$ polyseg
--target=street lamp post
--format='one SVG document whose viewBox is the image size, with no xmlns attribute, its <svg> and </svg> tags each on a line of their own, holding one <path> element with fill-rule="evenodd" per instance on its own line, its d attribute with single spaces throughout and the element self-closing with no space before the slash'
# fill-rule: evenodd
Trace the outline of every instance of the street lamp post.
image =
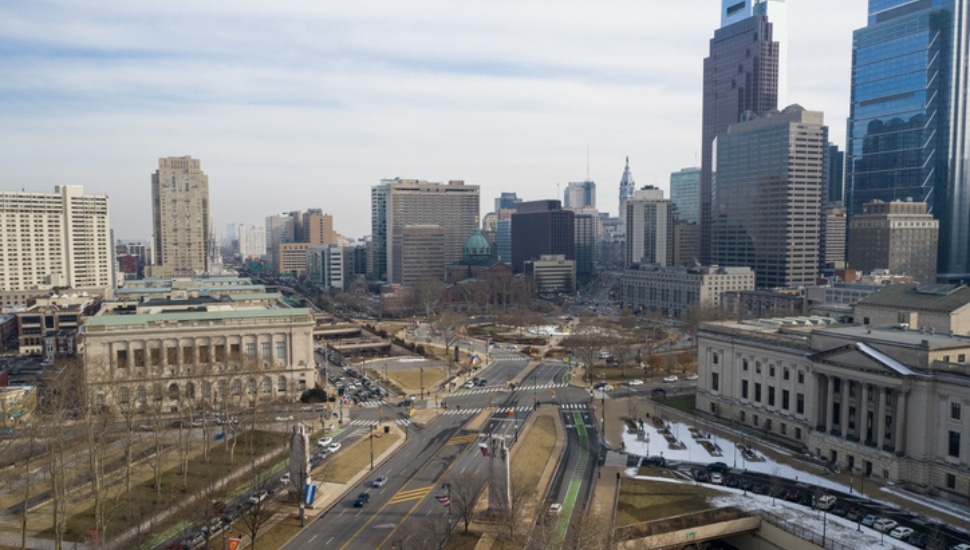
<svg viewBox="0 0 970 550">
<path fill-rule="evenodd" d="M 538 409 L 537 408 L 537 379 L 536 375 L 533 376 L 534 388 L 534 410 Z"/>
<path fill-rule="evenodd" d="M 301 528 L 305 527 L 305 515 L 306 497 L 305 497 L 307 473 L 305 466 L 301 469 L 300 476 L 300 489 L 299 493 L 300 497 L 300 520 Z"/>
<path fill-rule="evenodd" d="M 424 398 L 424 394 L 423 373 L 423 366 L 422 366 L 420 368 L 419 366 L 420 379 L 421 397 L 422 401 Z"/>
<path fill-rule="evenodd" d="M 369 434 L 370 444 L 370 470 L 374 470 L 374 449 L 373 445 L 374 435 L 373 426 Z"/>
</svg>

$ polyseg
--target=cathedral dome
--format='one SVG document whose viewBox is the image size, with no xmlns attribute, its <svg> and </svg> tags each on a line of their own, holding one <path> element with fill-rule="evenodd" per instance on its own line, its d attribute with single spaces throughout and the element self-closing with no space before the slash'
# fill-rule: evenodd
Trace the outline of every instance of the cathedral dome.
<svg viewBox="0 0 970 550">
<path fill-rule="evenodd" d="M 487 240 L 482 234 L 480 229 L 476 227 L 473 232 L 466 241 L 463 248 L 463 256 L 464 260 L 473 262 L 485 258 L 490 258 L 491 254 L 490 246 Z"/>
</svg>

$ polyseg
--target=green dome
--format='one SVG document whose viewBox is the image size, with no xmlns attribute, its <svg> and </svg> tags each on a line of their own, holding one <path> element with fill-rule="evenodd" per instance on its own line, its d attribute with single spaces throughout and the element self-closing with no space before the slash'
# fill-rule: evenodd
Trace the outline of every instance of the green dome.
<svg viewBox="0 0 970 550">
<path fill-rule="evenodd" d="M 491 257 L 490 245 L 487 240 L 481 233 L 480 229 L 476 227 L 473 232 L 466 241 L 463 248 L 463 256 L 467 259 L 482 257 Z"/>
</svg>

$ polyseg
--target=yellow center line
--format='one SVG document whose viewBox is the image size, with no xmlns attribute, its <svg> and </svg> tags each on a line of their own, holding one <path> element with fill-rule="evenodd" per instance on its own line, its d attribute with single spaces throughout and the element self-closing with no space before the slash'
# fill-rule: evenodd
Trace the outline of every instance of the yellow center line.
<svg viewBox="0 0 970 550">
<path fill-rule="evenodd" d="M 436 487 L 432 485 L 407 491 L 402 491 L 397 493 L 389 500 L 389 504 L 394 504 L 415 499 L 422 499 Z"/>
</svg>

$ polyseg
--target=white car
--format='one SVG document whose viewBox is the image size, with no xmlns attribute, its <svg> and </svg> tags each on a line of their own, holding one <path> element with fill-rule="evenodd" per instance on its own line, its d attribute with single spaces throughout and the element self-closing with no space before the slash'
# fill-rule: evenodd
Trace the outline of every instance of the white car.
<svg viewBox="0 0 970 550">
<path fill-rule="evenodd" d="M 250 504 L 254 505 L 259 503 L 265 500 L 268 495 L 268 491 L 262 490 L 252 494 L 252 496 L 246 501 Z"/>
<path fill-rule="evenodd" d="M 549 511 L 549 515 L 554 516 L 559 516 L 561 513 L 562 508 L 562 504 L 558 503 L 554 503 L 550 505 Z"/>
<path fill-rule="evenodd" d="M 337 443 L 331 443 L 328 447 L 327 449 L 329 453 L 334 453 L 337 451 L 341 448 L 341 444 L 339 442 Z"/>
<path fill-rule="evenodd" d="M 672 383 L 678 381 L 678 377 L 675 375 L 671 375 L 663 378 L 663 382 L 668 383 Z"/>
<path fill-rule="evenodd" d="M 911 528 L 903 526 L 898 526 L 889 533 L 891 537 L 901 540 L 904 540 L 908 538 L 913 534 L 914 530 Z"/>
<path fill-rule="evenodd" d="M 685 377 L 685 380 L 691 381 L 696 380 L 699 378 L 697 374 L 692 374 Z"/>
<path fill-rule="evenodd" d="M 319 440 L 317 444 L 318 446 L 325 447 L 331 444 L 333 440 L 332 439 L 331 437 L 324 437 Z"/>
<path fill-rule="evenodd" d="M 872 526 L 872 528 L 883 533 L 888 532 L 895 528 L 898 525 L 897 522 L 891 519 L 881 517 L 876 519 Z"/>
<path fill-rule="evenodd" d="M 835 496 L 826 494 L 818 498 L 816 503 L 816 507 L 820 510 L 828 510 L 833 507 L 837 499 Z"/>
<path fill-rule="evenodd" d="M 464 384 L 464 386 L 465 388 L 470 389 L 474 387 L 475 385 L 474 381 L 470 380 Z"/>
<path fill-rule="evenodd" d="M 287 416 L 277 416 L 275 419 L 276 421 L 281 422 L 291 421 L 295 419 L 294 418 L 291 414 Z"/>
<path fill-rule="evenodd" d="M 634 380 L 629 380 L 627 383 L 628 386 L 638 386 L 643 384 L 643 381 L 638 379 L 632 379 Z"/>
<path fill-rule="evenodd" d="M 280 481 L 285 484 L 289 484 L 291 477 L 289 472 L 288 472 L 286 473 L 285 473 L 281 476 Z"/>
</svg>

